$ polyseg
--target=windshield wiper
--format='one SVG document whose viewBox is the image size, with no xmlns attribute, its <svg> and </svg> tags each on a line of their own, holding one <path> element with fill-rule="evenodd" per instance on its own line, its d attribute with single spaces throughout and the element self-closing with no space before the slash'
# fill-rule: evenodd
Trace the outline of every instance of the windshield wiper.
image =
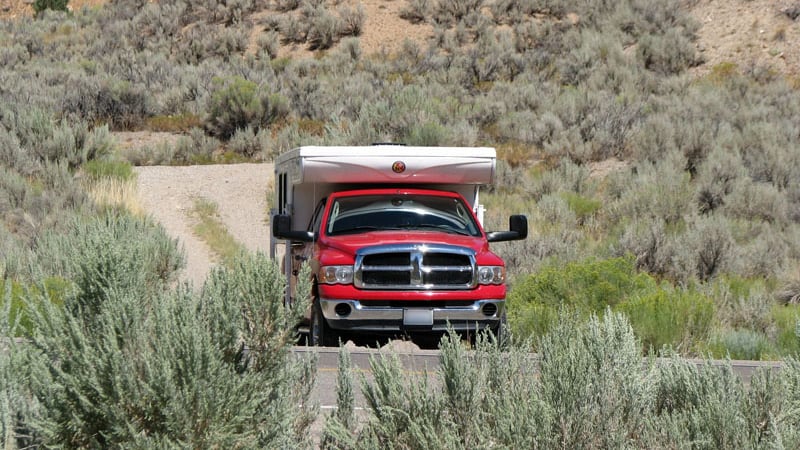
<svg viewBox="0 0 800 450">
<path fill-rule="evenodd" d="M 460 235 L 468 236 L 472 235 L 469 232 L 456 229 L 445 225 L 426 224 L 422 224 L 417 226 L 413 227 L 414 229 L 431 228 Z"/>
<path fill-rule="evenodd" d="M 334 231 L 336 232 L 331 233 L 332 235 L 349 234 L 366 232 L 373 231 L 385 231 L 400 230 L 403 228 L 395 227 L 384 227 L 370 226 L 364 225 L 366 226 L 359 226 L 342 230 Z"/>
</svg>

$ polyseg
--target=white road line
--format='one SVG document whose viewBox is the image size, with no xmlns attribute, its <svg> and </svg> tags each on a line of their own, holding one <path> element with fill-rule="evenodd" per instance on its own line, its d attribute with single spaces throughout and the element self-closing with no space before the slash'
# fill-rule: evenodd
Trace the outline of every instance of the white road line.
<svg viewBox="0 0 800 450">
<path fill-rule="evenodd" d="M 334 410 L 338 409 L 338 407 L 334 405 L 320 405 L 320 410 Z M 363 407 L 353 407 L 354 411 L 362 411 L 367 409 Z"/>
</svg>

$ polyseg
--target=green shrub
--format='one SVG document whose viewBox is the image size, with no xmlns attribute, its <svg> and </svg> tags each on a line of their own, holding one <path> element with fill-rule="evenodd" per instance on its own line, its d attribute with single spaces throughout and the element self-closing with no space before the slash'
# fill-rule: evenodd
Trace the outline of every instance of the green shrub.
<svg viewBox="0 0 800 450">
<path fill-rule="evenodd" d="M 148 219 L 110 212 L 103 216 L 83 219 L 77 218 L 72 221 L 69 235 L 56 231 L 45 233 L 37 244 L 36 252 L 38 263 L 45 275 L 62 277 L 75 283 L 78 293 L 65 302 L 71 310 L 91 315 L 98 311 L 108 295 L 111 288 L 125 290 L 131 295 L 145 296 L 149 293 L 162 290 L 176 278 L 177 271 L 184 266 L 184 258 L 176 240 L 168 236 L 162 227 L 154 224 Z"/>
<path fill-rule="evenodd" d="M 515 283 L 508 297 L 509 320 L 515 333 L 521 337 L 542 336 L 553 327 L 561 310 L 571 311 L 579 316 L 586 317 L 590 314 L 602 314 L 608 307 L 627 315 L 634 330 L 646 349 L 660 350 L 665 345 L 679 347 L 688 351 L 697 351 L 695 346 L 706 339 L 714 322 L 715 308 L 713 300 L 702 293 L 691 289 L 674 288 L 665 283 L 660 285 L 649 275 L 637 272 L 633 256 L 602 260 L 587 260 L 564 265 L 549 265 L 539 269 L 537 273 Z"/>
<path fill-rule="evenodd" d="M 37 15 L 41 14 L 43 11 L 48 9 L 56 11 L 66 11 L 68 10 L 67 6 L 70 0 L 35 0 L 32 5 L 34 10 Z"/>
<path fill-rule="evenodd" d="M 257 134 L 249 126 L 243 129 L 238 129 L 234 134 L 228 144 L 228 148 L 235 153 L 245 158 L 261 160 L 265 159 L 271 145 L 271 139 L 269 131 L 265 129 L 260 130 Z"/>
<path fill-rule="evenodd" d="M 66 93 L 60 100 L 60 112 L 65 116 L 79 119 L 95 125 L 99 125 L 105 123 L 114 129 L 136 129 L 151 115 L 154 108 L 153 101 L 144 85 L 109 77 L 94 76 L 89 78 L 70 78 L 66 84 Z"/>
<path fill-rule="evenodd" d="M 237 129 L 243 129 L 250 126 L 255 132 L 286 116 L 288 112 L 286 100 L 277 94 L 265 94 L 261 92 L 257 84 L 240 77 L 233 77 L 228 79 L 218 78 L 214 79 L 215 90 L 210 101 L 208 115 L 205 121 L 205 127 L 212 134 L 226 140 L 232 137 Z"/>
<path fill-rule="evenodd" d="M 567 203 L 569 207 L 576 215 L 580 225 L 584 224 L 589 218 L 595 215 L 602 206 L 602 202 L 596 199 L 583 196 L 577 193 L 571 192 L 564 192 L 561 195 Z"/>
<path fill-rule="evenodd" d="M 551 445 L 573 448 L 587 446 L 597 448 L 621 448 L 642 434 L 652 409 L 653 391 L 652 365 L 642 364 L 641 347 L 624 315 L 608 311 L 601 320 L 594 315 L 585 323 L 564 316 L 556 328 L 542 340 L 540 354 L 541 395 L 553 418 L 549 436 Z"/>
<path fill-rule="evenodd" d="M 2 324 L 8 323 L 9 329 L 3 330 L 3 325 L 0 325 L 0 331 L 7 331 L 4 335 L 0 332 L 0 336 L 11 336 L 15 337 L 30 336 L 35 327 L 29 309 L 41 307 L 35 303 L 28 303 L 27 299 L 31 298 L 48 302 L 57 306 L 63 305 L 65 298 L 71 293 L 72 285 L 68 280 L 56 277 L 49 277 L 36 284 L 27 286 L 21 283 L 8 279 L 0 279 L 0 310 L 6 310 Z"/>
<path fill-rule="evenodd" d="M 360 36 L 363 29 L 365 17 L 365 12 L 362 5 L 358 4 L 355 9 L 345 5 L 341 5 L 336 9 L 340 19 L 340 25 L 338 31 L 339 36 Z"/>
<path fill-rule="evenodd" d="M 707 338 L 714 320 L 714 301 L 701 293 L 691 290 L 683 290 L 662 286 L 659 290 L 649 294 L 639 295 L 628 299 L 618 305 L 615 309 L 626 314 L 637 336 L 643 343 L 645 350 L 651 349 L 657 352 L 666 346 L 692 352 L 693 347 Z"/>
<path fill-rule="evenodd" d="M 283 303 L 283 284 L 279 269 L 263 255 L 243 255 L 231 269 L 216 269 L 200 296 L 182 287 L 173 292 L 161 291 L 142 296 L 126 288 L 141 277 L 129 271 L 106 284 L 104 300 L 91 316 L 73 310 L 46 307 L 33 311 L 37 328 L 27 357 L 31 365 L 43 363 L 25 379 L 34 397 L 43 403 L 44 420 L 30 423 L 42 435 L 42 445 L 72 448 L 89 447 L 181 448 L 188 445 L 195 448 L 228 447 L 284 448 L 309 445 L 308 429 L 317 411 L 307 406 L 315 371 L 310 361 L 294 359 L 288 351 L 295 338 L 293 329 L 298 312 L 285 310 Z M 107 270 L 93 262 L 93 274 L 100 275 Z"/>
<path fill-rule="evenodd" d="M 440 366 L 436 373 L 425 372 L 409 377 L 397 357 L 389 354 L 374 358 L 371 362 L 374 379 L 362 381 L 362 391 L 368 406 L 363 426 L 347 429 L 337 418 L 329 428 L 331 449 L 338 444 L 353 448 L 488 448 L 615 448 L 640 442 L 652 408 L 655 391 L 653 367 L 649 364 L 643 365 L 638 343 L 623 316 L 609 312 L 602 320 L 594 316 L 587 322 L 574 322 L 563 316 L 559 326 L 543 340 L 538 364 L 522 347 L 503 347 L 494 340 L 479 336 L 474 351 L 468 353 L 455 332 L 445 337 L 441 344 Z"/>
<path fill-rule="evenodd" d="M 758 278 L 746 278 L 738 276 L 729 275 L 720 277 L 707 285 L 702 290 L 715 301 L 717 322 L 726 328 L 733 329 L 747 329 L 770 335 L 774 334 L 773 306 L 776 304 L 765 280 Z"/>
<path fill-rule="evenodd" d="M 11 449 L 36 448 L 40 442 L 38 433 L 29 425 L 41 417 L 40 410 L 40 403 L 30 396 L 25 384 L 19 381 L 27 379 L 25 371 L 19 369 L 25 366 L 25 345 L 9 341 L 4 324 L 0 323 L 0 338 L 4 340 L 0 346 L 0 440 L 5 448 Z M 6 321 L 8 312 L 7 308 L 0 308 L 0 321 Z M 33 370 L 43 368 L 37 365 Z M 0 292 L 0 297 L 7 295 Z"/>
<path fill-rule="evenodd" d="M 800 305 L 776 305 L 772 307 L 771 316 L 774 321 L 777 330 L 776 333 L 775 344 L 782 355 L 789 355 L 797 359 L 800 354 Z"/>
<path fill-rule="evenodd" d="M 736 375 L 728 364 L 719 367 L 709 363 L 699 366 L 695 363 L 673 356 L 660 361 L 656 382 L 657 386 L 655 400 L 655 416 L 649 422 L 651 441 L 650 446 L 661 448 L 680 448 L 702 442 L 701 448 L 739 448 L 746 445 L 749 429 L 760 424 L 747 422 L 743 416 L 745 392 L 741 379 Z"/>
<path fill-rule="evenodd" d="M 431 0 L 408 0 L 406 5 L 400 9 L 400 17 L 412 23 L 417 24 L 424 22 L 431 14 L 433 6 Z"/>
<path fill-rule="evenodd" d="M 513 306 L 509 303 L 508 321 L 515 335 L 525 337 L 543 336 L 553 329 L 557 323 L 561 309 L 557 306 L 537 303 L 531 303 L 521 307 Z"/>
<path fill-rule="evenodd" d="M 541 402 L 533 362 L 521 349 L 512 349 L 506 353 L 501 353 L 499 344 L 482 335 L 477 339 L 475 352 L 467 352 L 456 333 L 444 337 L 441 346 L 440 367 L 436 373 L 428 371 L 409 377 L 396 356 L 387 354 L 372 358 L 371 363 L 374 380 L 362 382 L 362 391 L 367 404 L 367 419 L 360 428 L 345 431 L 338 420 L 328 431 L 337 431 L 335 437 L 339 443 L 352 443 L 352 448 L 484 448 L 488 446 L 499 446 L 505 448 L 532 448 L 537 441 L 547 442 L 544 436 L 550 422 L 548 406 Z"/>
<path fill-rule="evenodd" d="M 590 259 L 561 266 L 551 264 L 540 269 L 537 273 L 515 283 L 508 296 L 509 318 L 515 332 L 524 338 L 531 335 L 522 332 L 535 332 L 539 333 L 548 331 L 555 313 L 560 310 L 572 311 L 585 318 L 592 314 L 601 314 L 609 307 L 614 307 L 630 298 L 656 291 L 658 287 L 654 279 L 646 274 L 637 272 L 632 256 L 601 260 Z"/>
<path fill-rule="evenodd" d="M 107 159 L 92 159 L 83 165 L 82 169 L 89 180 L 96 181 L 105 178 L 109 178 L 122 181 L 129 181 L 135 176 L 131 164 L 126 161 L 119 161 Z"/>
<path fill-rule="evenodd" d="M 416 146 L 431 146 L 446 145 L 450 139 L 447 128 L 438 123 L 426 122 L 418 125 L 412 126 L 403 140 L 404 144 Z"/>
<path fill-rule="evenodd" d="M 711 338 L 709 344 L 710 356 L 717 358 L 729 358 L 735 360 L 744 360 L 757 361 L 772 356 L 774 351 L 772 345 L 766 335 L 757 331 L 746 329 L 733 329 L 717 332 Z"/>
<path fill-rule="evenodd" d="M 508 299 L 512 305 L 524 305 L 528 303 L 538 303 L 553 306 L 557 308 L 562 306 L 568 309 L 574 309 L 588 313 L 592 312 L 601 313 L 609 306 L 614 306 L 628 298 L 644 292 L 648 292 L 656 289 L 656 283 L 650 276 L 636 271 L 632 257 L 622 257 L 603 260 L 590 259 L 585 261 L 568 264 L 562 267 L 552 265 L 544 268 L 537 273 L 518 283 Z"/>
<path fill-rule="evenodd" d="M 682 34 L 681 30 L 672 28 L 665 35 L 646 35 L 639 42 L 638 55 L 645 67 L 650 70 L 663 74 L 678 74 L 692 66 L 696 65 L 695 49 L 690 40 Z"/>
<path fill-rule="evenodd" d="M 434 373 L 426 371 L 409 376 L 396 355 L 384 354 L 371 359 L 373 379 L 362 379 L 362 389 L 367 405 L 361 425 L 347 424 L 335 415 L 327 422 L 323 448 L 619 448 L 748 448 L 795 447 L 800 441 L 800 423 L 795 412 L 800 403 L 800 363 L 790 358 L 781 370 L 760 369 L 746 382 L 726 363 L 688 361 L 668 352 L 661 359 L 643 359 L 633 330 L 623 314 L 607 311 L 602 319 L 561 316 L 558 325 L 542 340 L 538 362 L 528 356 L 524 347 L 501 348 L 496 342 L 479 337 L 474 352 L 467 352 L 454 333 L 442 340 L 439 370 Z M 341 352 L 340 379 L 349 379 L 353 365 Z M 346 407 L 352 396 L 339 403 Z"/>
<path fill-rule="evenodd" d="M 356 421 L 354 405 L 355 397 L 352 362 L 349 351 L 346 346 L 341 346 L 339 352 L 336 391 L 337 396 L 336 409 L 326 420 L 320 445 L 322 449 L 351 448 L 355 447 L 355 440 L 351 430 L 355 429 Z"/>
<path fill-rule="evenodd" d="M 694 260 L 696 278 L 704 281 L 726 271 L 733 256 L 733 239 L 730 224 L 724 217 L 718 216 L 698 218 L 693 224 L 684 240 L 687 245 L 686 251 L 690 253 Z"/>
</svg>

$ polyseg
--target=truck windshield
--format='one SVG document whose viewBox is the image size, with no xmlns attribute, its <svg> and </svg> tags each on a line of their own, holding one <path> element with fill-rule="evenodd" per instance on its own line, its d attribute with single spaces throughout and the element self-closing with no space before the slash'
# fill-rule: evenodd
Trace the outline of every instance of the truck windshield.
<svg viewBox="0 0 800 450">
<path fill-rule="evenodd" d="M 337 235 L 372 231 L 395 230 L 412 230 L 437 231 L 470 236 L 480 236 L 480 230 L 470 211 L 463 201 L 457 198 L 420 195 L 405 195 L 383 196 L 374 195 L 337 198 L 332 205 L 326 229 L 327 235 Z"/>
</svg>

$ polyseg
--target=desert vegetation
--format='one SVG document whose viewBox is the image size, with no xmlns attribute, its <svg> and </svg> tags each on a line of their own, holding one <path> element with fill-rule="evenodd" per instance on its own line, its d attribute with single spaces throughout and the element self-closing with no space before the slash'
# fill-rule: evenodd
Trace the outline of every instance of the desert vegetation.
<svg viewBox="0 0 800 450">
<path fill-rule="evenodd" d="M 339 388 L 359 383 L 367 401 L 366 417 L 357 422 L 346 397 L 340 399 L 339 408 L 326 422 L 322 448 L 356 449 L 363 448 L 544 448 L 645 448 L 650 449 L 695 448 L 706 449 L 792 447 L 798 446 L 797 360 L 789 360 L 784 371 L 758 371 L 746 385 L 728 366 L 697 365 L 674 355 L 643 361 L 639 344 L 624 314 L 608 312 L 601 318 L 593 315 L 586 320 L 564 315 L 553 330 L 541 340 L 539 358 L 534 360 L 524 347 L 508 347 L 492 339 L 479 338 L 474 352 L 466 352 L 457 335 L 446 337 L 441 344 L 440 369 L 410 377 L 392 355 L 372 359 L 374 382 L 353 375 L 345 349 L 341 349 Z"/>
<path fill-rule="evenodd" d="M 317 414 L 308 399 L 313 382 L 314 360 L 292 358 L 288 349 L 295 342 L 294 325 L 306 306 L 298 301 L 294 310 L 283 307 L 284 280 L 277 267 L 264 255 L 239 254 L 225 266 L 213 271 L 199 293 L 188 286 L 171 287 L 169 283 L 182 261 L 175 242 L 146 219 L 111 213 L 98 219 L 87 219 L 75 225 L 80 231 L 64 239 L 47 238 L 46 280 L 28 286 L 3 283 L 3 331 L 5 336 L 22 335 L 27 339 L 18 342 L 4 340 L 0 360 L 3 388 L 0 398 L 2 436 L 5 448 L 28 448 L 45 445 L 73 448 L 135 447 L 142 448 L 170 448 L 232 446 L 267 448 L 305 447 L 311 444 L 307 429 Z M 311 286 L 299 287 L 301 295 Z"/>
<path fill-rule="evenodd" d="M 326 428 L 325 444 L 335 448 L 394 447 L 683 447 L 797 447 L 798 367 L 800 299 L 800 82 L 762 67 L 722 63 L 697 78 L 688 69 L 702 63 L 693 44 L 698 27 L 681 0 L 627 0 L 616 2 L 549 0 L 406 1 L 401 17 L 432 30 L 424 44 L 409 40 L 395 53 L 366 54 L 357 39 L 366 17 L 359 3 L 281 0 L 264 5 L 251 1 L 160 2 L 113 0 L 100 7 L 65 12 L 66 2 L 35 2 L 36 17 L 0 22 L 0 323 L 5 338 L 0 356 L 0 428 L 4 446 L 117 447 L 305 446 L 314 407 L 304 408 L 312 382 L 312 362 L 289 358 L 295 312 L 282 309 L 283 286 L 276 268 L 261 255 L 229 254 L 198 293 L 174 281 L 183 258 L 177 244 L 138 210 L 130 189 L 131 165 L 265 160 L 300 144 L 358 145 L 391 141 L 419 145 L 492 145 L 501 153 L 496 182 L 487 196 L 487 229 L 502 229 L 509 213 L 527 213 L 532 223 L 528 240 L 496 246 L 510 268 L 509 320 L 513 337 L 502 357 L 495 344 L 481 339 L 470 357 L 453 339 L 443 341 L 441 384 L 408 384 L 393 361 L 374 361 L 375 384 L 361 384 L 370 405 L 368 421 L 357 424 L 345 402 Z M 759 374 L 745 387 L 726 368 L 695 368 L 676 355 L 786 360 L 785 371 Z M 181 137 L 155 146 L 121 149 L 113 133 L 125 130 L 170 131 Z M 290 44 L 315 51 L 312 58 L 290 58 L 280 51 Z M 532 348 L 541 355 L 538 378 L 524 353 Z M 663 364 L 642 364 L 642 355 L 674 355 Z M 339 389 L 350 393 L 356 386 L 343 371 Z"/>
</svg>

